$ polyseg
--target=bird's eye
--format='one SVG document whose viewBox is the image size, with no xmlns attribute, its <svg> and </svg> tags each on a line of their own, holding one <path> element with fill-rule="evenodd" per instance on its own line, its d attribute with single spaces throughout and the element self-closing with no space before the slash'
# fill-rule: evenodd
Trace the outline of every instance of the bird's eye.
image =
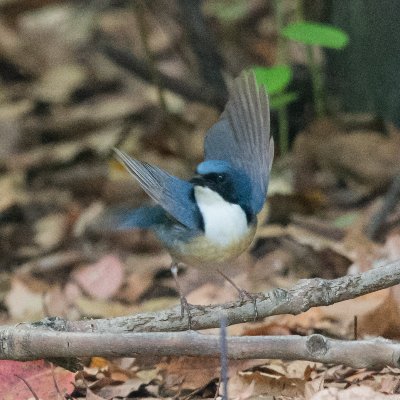
<svg viewBox="0 0 400 400">
<path fill-rule="evenodd" d="M 217 181 L 220 182 L 224 182 L 225 180 L 225 175 L 223 174 L 218 174 L 217 177 Z"/>
</svg>

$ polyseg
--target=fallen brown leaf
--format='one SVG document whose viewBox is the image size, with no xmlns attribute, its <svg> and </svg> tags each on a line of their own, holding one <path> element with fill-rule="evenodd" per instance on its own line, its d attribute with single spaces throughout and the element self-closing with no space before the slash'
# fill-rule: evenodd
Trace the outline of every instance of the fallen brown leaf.
<svg viewBox="0 0 400 400">
<path fill-rule="evenodd" d="M 332 184 L 341 179 L 360 196 L 382 189 L 389 183 L 396 172 L 399 164 L 399 155 L 398 150 L 399 138 L 397 134 L 386 136 L 376 131 L 357 131 L 347 132 L 341 129 L 335 121 L 328 119 L 320 119 L 314 121 L 302 132 L 296 138 L 294 149 L 295 185 L 299 191 L 309 190 L 318 187 L 319 180 L 318 176 L 324 175 L 324 182 L 329 182 L 328 176 Z"/>
<path fill-rule="evenodd" d="M 37 396 L 43 399 L 56 399 L 58 395 L 53 379 L 53 374 L 58 387 L 63 394 L 72 392 L 75 387 L 71 384 L 74 380 L 74 373 L 63 369 L 59 367 L 52 369 L 51 365 L 43 360 L 24 362 L 5 360 L 0 361 L 0 398 L 3 400 L 19 400 L 31 398 L 33 395 L 21 378 L 25 379 L 33 389 Z"/>
<path fill-rule="evenodd" d="M 170 388 L 177 386 L 182 389 L 194 390 L 202 387 L 215 378 L 218 378 L 220 374 L 220 362 L 219 358 L 209 357 L 187 357 L 169 357 L 157 365 L 158 371 L 164 377 L 165 387 Z M 238 371 L 244 370 L 263 363 L 259 360 L 231 360 L 229 363 L 229 376 L 233 376 Z"/>
<path fill-rule="evenodd" d="M 100 259 L 97 263 L 83 267 L 73 272 L 72 277 L 86 293 L 95 299 L 104 300 L 108 299 L 114 296 L 122 285 L 124 277 L 124 267 L 118 257 L 111 255 L 106 255 Z"/>
<path fill-rule="evenodd" d="M 359 326 L 361 334 L 365 334 L 377 336 L 382 336 L 391 339 L 400 339 L 400 332 L 398 323 L 400 316 L 400 304 L 399 302 L 400 298 L 399 294 L 400 290 L 399 285 L 385 290 L 387 291 L 381 295 L 384 296 L 379 303 L 367 313 L 359 318 Z"/>
<path fill-rule="evenodd" d="M 86 396 L 85 400 L 106 400 L 106 398 L 98 396 L 98 395 L 94 393 L 91 389 L 87 388 L 86 391 Z"/>
<path fill-rule="evenodd" d="M 176 386 L 186 389 L 193 390 L 202 387 L 213 379 L 219 376 L 220 362 L 219 358 L 205 357 L 170 357 L 166 360 L 158 364 L 158 368 L 161 374 L 164 378 L 165 386 L 168 388 L 172 388 Z"/>
<path fill-rule="evenodd" d="M 377 392 L 370 388 L 365 386 L 355 386 L 344 390 L 340 390 L 336 388 L 331 388 L 325 389 L 317 393 L 309 399 L 311 400 L 399 400 L 399 395 L 387 395 Z"/>
<path fill-rule="evenodd" d="M 324 387 L 324 376 L 322 373 L 322 375 L 312 380 L 305 383 L 304 396 L 306 400 L 310 400 L 315 394 L 321 391 Z"/>
<path fill-rule="evenodd" d="M 357 383 L 362 381 L 367 378 L 369 378 L 375 374 L 377 372 L 373 371 L 369 371 L 365 369 L 362 369 L 358 371 L 351 375 L 346 377 L 345 380 L 346 381 L 350 383 Z"/>
<path fill-rule="evenodd" d="M 251 396 L 258 396 L 263 395 L 276 396 L 299 397 L 304 395 L 304 390 L 305 382 L 303 379 L 293 378 L 288 378 L 284 376 L 271 377 L 258 371 L 250 372 L 239 373 L 232 377 L 228 382 L 228 393 L 234 398 L 243 398 L 240 393 L 249 391 L 249 387 L 253 385 Z"/>
<path fill-rule="evenodd" d="M 43 317 L 43 292 L 33 290 L 24 282 L 21 279 L 14 277 L 11 282 L 11 289 L 5 297 L 5 302 L 9 314 L 14 320 L 21 321 L 34 321 Z"/>
<path fill-rule="evenodd" d="M 137 391 L 144 383 L 140 378 L 131 378 L 122 384 L 114 385 L 108 385 L 103 387 L 99 390 L 97 394 L 103 398 L 108 399 L 121 398 L 125 398 L 129 396 L 133 392 Z"/>
<path fill-rule="evenodd" d="M 63 240 L 66 233 L 67 223 L 66 217 L 60 213 L 53 213 L 55 214 L 50 214 L 40 219 L 35 225 L 36 234 L 35 235 L 35 243 L 39 245 L 42 250 L 48 251 L 53 249 L 57 247 L 61 242 Z"/>
</svg>

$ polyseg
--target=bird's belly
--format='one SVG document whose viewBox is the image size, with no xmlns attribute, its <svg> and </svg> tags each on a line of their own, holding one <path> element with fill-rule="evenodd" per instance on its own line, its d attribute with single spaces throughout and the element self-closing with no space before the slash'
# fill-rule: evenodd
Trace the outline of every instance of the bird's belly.
<svg viewBox="0 0 400 400">
<path fill-rule="evenodd" d="M 168 249 L 172 257 L 177 261 L 196 267 L 206 268 L 210 266 L 228 261 L 236 258 L 249 247 L 254 237 L 256 229 L 256 224 L 248 227 L 247 231 L 243 233 L 240 238 L 236 238 L 233 240 L 221 243 L 217 243 L 211 240 L 204 235 L 198 236 L 187 242 L 181 242 Z"/>
</svg>

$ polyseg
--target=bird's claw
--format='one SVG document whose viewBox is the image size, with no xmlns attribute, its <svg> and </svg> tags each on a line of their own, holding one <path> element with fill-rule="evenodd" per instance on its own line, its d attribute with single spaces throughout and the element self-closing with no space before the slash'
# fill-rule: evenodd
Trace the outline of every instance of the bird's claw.
<svg viewBox="0 0 400 400">
<path fill-rule="evenodd" d="M 185 309 L 187 314 L 188 320 L 188 329 L 189 331 L 192 330 L 192 319 L 191 308 L 193 308 L 193 305 L 189 303 L 188 302 L 185 296 L 181 295 L 180 297 L 181 311 L 181 319 L 184 319 Z"/>
<path fill-rule="evenodd" d="M 253 302 L 254 312 L 254 320 L 255 322 L 258 318 L 259 314 L 258 313 L 257 304 L 257 300 L 258 298 L 262 298 L 265 296 L 261 293 L 251 293 L 243 289 L 238 287 L 232 279 L 231 279 L 220 270 L 217 270 L 221 276 L 223 276 L 238 292 L 241 305 L 245 304 L 246 298 L 249 299 Z"/>
<path fill-rule="evenodd" d="M 258 318 L 259 317 L 257 305 L 257 300 L 259 296 L 259 294 L 257 293 L 251 293 L 243 289 L 239 289 L 239 296 L 240 302 L 241 304 L 245 303 L 246 299 L 250 300 L 253 302 L 254 312 L 254 317 L 253 321 L 256 321 Z"/>
</svg>

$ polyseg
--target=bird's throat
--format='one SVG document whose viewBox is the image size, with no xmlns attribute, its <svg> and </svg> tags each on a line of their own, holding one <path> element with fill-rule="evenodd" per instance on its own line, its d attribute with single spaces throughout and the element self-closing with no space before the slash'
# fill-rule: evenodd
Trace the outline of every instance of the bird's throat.
<svg viewBox="0 0 400 400">
<path fill-rule="evenodd" d="M 238 204 L 233 204 L 226 201 L 216 192 L 207 187 L 199 186 L 195 186 L 194 192 L 195 198 L 203 219 L 204 229 L 205 235 L 208 240 L 214 244 L 222 247 L 231 246 L 235 243 L 239 243 L 243 240 L 248 237 L 250 228 L 248 224 L 246 213 Z"/>
</svg>

